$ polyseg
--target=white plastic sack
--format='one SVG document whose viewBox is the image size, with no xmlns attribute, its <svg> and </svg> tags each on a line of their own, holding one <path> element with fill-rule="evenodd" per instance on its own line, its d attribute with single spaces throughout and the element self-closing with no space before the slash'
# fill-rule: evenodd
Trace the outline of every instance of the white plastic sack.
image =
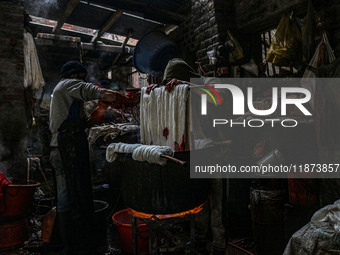
<svg viewBox="0 0 340 255">
<path fill-rule="evenodd" d="M 309 223 L 293 234 L 284 252 L 284 255 L 313 255 L 336 254 L 340 254 L 340 200 L 337 200 L 334 204 L 328 205 L 322 208 L 315 213 L 312 217 L 311 222 Z"/>
</svg>

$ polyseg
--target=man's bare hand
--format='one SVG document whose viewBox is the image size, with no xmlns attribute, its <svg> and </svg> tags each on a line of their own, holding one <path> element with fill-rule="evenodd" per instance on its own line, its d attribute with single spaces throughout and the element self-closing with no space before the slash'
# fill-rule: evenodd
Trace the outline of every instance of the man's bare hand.
<svg viewBox="0 0 340 255">
<path fill-rule="evenodd" d="M 175 86 L 181 84 L 189 84 L 188 82 L 176 79 L 174 79 L 170 80 L 166 85 L 166 88 L 165 88 L 168 92 L 172 92 L 170 91 L 174 90 Z"/>
<path fill-rule="evenodd" d="M 149 94 L 150 94 L 151 91 L 160 86 L 159 84 L 150 84 L 146 89 L 146 93 Z"/>
</svg>

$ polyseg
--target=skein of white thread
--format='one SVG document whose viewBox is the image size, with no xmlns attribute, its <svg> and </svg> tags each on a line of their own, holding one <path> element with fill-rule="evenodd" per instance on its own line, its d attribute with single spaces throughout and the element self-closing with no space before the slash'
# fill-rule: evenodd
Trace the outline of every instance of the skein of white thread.
<svg viewBox="0 0 340 255">
<path fill-rule="evenodd" d="M 146 161 L 150 163 L 160 164 L 161 165 L 165 165 L 167 161 L 166 159 L 160 157 L 161 154 L 172 156 L 173 156 L 174 152 L 173 151 L 170 147 L 166 146 L 158 146 L 154 145 L 154 146 L 147 145 L 143 145 L 138 147 L 133 151 L 132 156 L 133 159 L 139 161 Z"/>
<path fill-rule="evenodd" d="M 140 144 L 135 144 L 117 143 L 112 143 L 107 147 L 106 154 L 106 160 L 111 163 L 112 162 L 116 160 L 118 155 L 116 154 L 119 153 L 131 153 L 137 148 L 142 145 Z"/>
</svg>

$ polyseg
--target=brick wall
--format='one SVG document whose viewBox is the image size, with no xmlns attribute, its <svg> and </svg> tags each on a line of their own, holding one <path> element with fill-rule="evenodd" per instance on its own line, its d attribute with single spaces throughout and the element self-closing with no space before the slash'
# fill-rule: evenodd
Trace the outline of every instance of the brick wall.
<svg viewBox="0 0 340 255">
<path fill-rule="evenodd" d="M 269 28 L 276 27 L 281 17 L 281 14 L 286 11 L 288 12 L 293 11 L 297 15 L 301 14 L 305 14 L 307 9 L 307 0 L 268 0 L 264 1 L 254 0 L 244 0 L 240 1 L 235 1 L 235 6 L 236 20 L 238 28 L 246 32 L 260 32 Z"/>
<path fill-rule="evenodd" d="M 283 12 L 289 12 L 293 10 L 298 17 L 303 17 L 306 13 L 307 0 L 268 0 L 264 1 L 254 0 L 243 0 L 239 1 L 227 0 L 191 0 L 189 3 L 191 13 L 187 15 L 187 20 L 182 24 L 175 31 L 170 34 L 170 38 L 178 43 L 180 50 L 180 55 L 193 66 L 197 68 L 196 61 L 201 62 L 204 70 L 208 72 L 214 70 L 214 66 L 210 66 L 206 52 L 217 47 L 220 42 L 224 43 L 227 37 L 227 31 L 230 30 L 240 43 L 246 56 L 245 61 L 254 58 L 257 62 L 262 60 L 261 52 L 260 33 L 269 29 L 277 26 Z M 332 8 L 333 12 L 337 12 L 333 16 L 339 16 L 339 10 Z M 340 35 L 336 32 L 335 39 L 340 41 Z M 325 5 L 329 7 L 329 0 Z M 332 22 L 339 24 L 338 20 Z M 323 3 L 326 1 L 316 0 Z"/>
<path fill-rule="evenodd" d="M 196 0 L 189 1 L 190 14 L 187 15 L 187 20 L 182 24 L 173 32 L 170 35 L 170 39 L 176 41 L 179 47 L 181 56 L 191 65 L 197 69 L 197 64 L 194 62 L 201 62 L 203 69 L 207 72 L 214 70 L 214 66 L 209 65 L 209 60 L 207 55 L 207 51 L 217 48 L 220 42 L 225 42 L 226 38 L 227 30 L 233 31 L 235 26 L 234 11 L 234 5 L 233 1 L 217 0 Z"/>
<path fill-rule="evenodd" d="M 28 131 L 27 126 L 25 104 L 25 91 L 23 85 L 24 64 L 23 47 L 23 24 L 24 18 L 22 5 L 18 3 L 8 2 L 0 2 L 0 61 L 1 65 L 0 72 L 0 170 L 3 171 L 7 169 L 10 171 L 9 175 L 15 175 L 18 171 L 18 164 L 24 160 L 17 159 L 26 157 L 25 153 L 27 140 L 26 141 Z"/>
</svg>

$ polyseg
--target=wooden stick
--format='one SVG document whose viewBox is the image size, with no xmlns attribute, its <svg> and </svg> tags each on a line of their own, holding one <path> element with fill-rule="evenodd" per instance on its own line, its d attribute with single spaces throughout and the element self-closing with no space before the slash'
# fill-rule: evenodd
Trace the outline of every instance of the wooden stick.
<svg viewBox="0 0 340 255">
<path fill-rule="evenodd" d="M 71 15 L 76 8 L 80 1 L 81 0 L 69 0 L 65 8 L 61 14 L 56 24 L 53 29 L 53 33 L 57 34 L 60 33 L 62 27 L 67 20 Z"/>
<path fill-rule="evenodd" d="M 161 154 L 160 157 L 165 158 L 174 162 L 181 165 L 181 166 L 185 167 L 187 164 L 187 162 L 183 161 L 167 155 Z"/>
<path fill-rule="evenodd" d="M 106 32 L 120 19 L 123 14 L 123 10 L 119 9 L 118 9 L 106 20 L 104 25 L 99 29 L 96 35 L 94 35 L 91 41 L 91 43 L 95 43 L 98 39 L 100 39 L 102 35 Z M 125 48 L 125 45 L 124 46 Z"/>
<path fill-rule="evenodd" d="M 183 161 L 167 155 L 161 154 L 160 157 L 165 158 L 174 162 L 178 164 L 179 164 L 184 167 L 187 166 L 187 162 Z M 100 146 L 100 149 L 105 149 L 108 147 L 106 146 Z"/>
<path fill-rule="evenodd" d="M 29 183 L 30 175 L 30 158 L 27 158 L 27 185 Z"/>
<path fill-rule="evenodd" d="M 231 145 L 232 144 L 232 140 L 224 140 L 226 141 L 214 142 L 215 145 Z"/>
</svg>

